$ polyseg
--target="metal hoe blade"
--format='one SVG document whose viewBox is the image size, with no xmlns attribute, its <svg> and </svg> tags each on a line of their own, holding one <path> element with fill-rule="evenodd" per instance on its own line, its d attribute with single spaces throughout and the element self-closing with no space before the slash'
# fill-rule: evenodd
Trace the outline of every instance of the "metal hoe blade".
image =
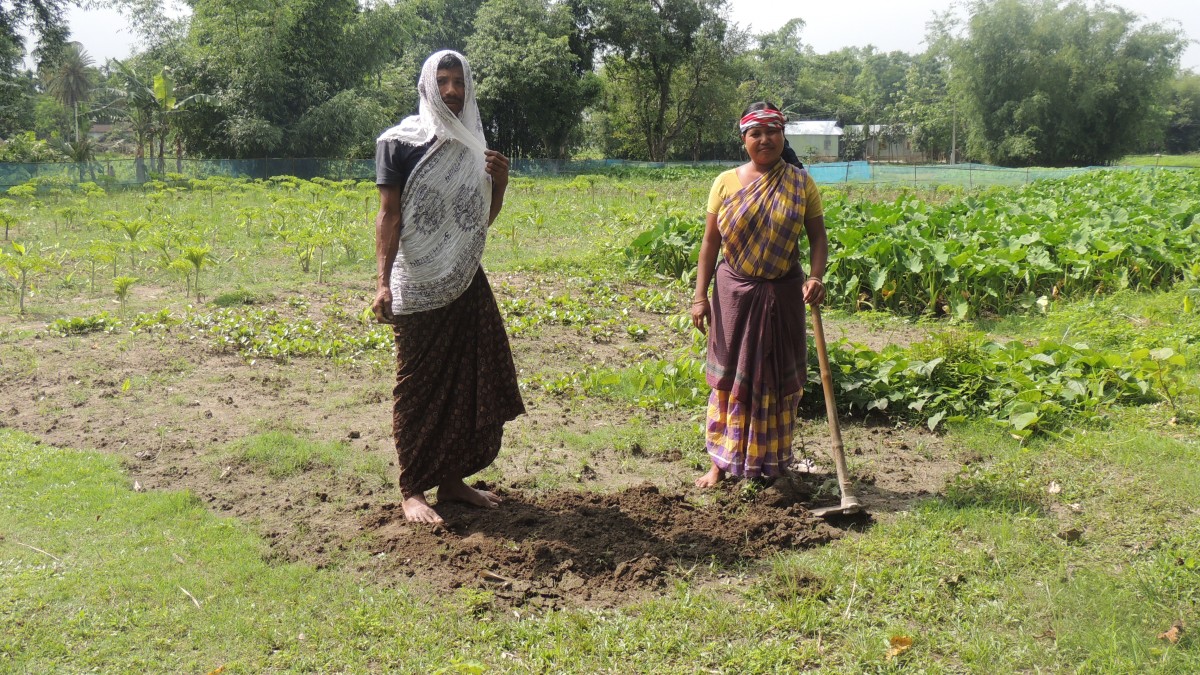
<svg viewBox="0 0 1200 675">
<path fill-rule="evenodd" d="M 857 514 L 864 510 L 854 493 L 848 475 L 833 389 L 833 384 L 819 306 L 814 304 L 811 308 L 815 344 L 818 356 L 823 391 L 832 443 L 831 452 L 834 460 L 841 497 L 840 505 L 811 509 L 811 513 L 819 517 L 826 517 Z"/>
</svg>

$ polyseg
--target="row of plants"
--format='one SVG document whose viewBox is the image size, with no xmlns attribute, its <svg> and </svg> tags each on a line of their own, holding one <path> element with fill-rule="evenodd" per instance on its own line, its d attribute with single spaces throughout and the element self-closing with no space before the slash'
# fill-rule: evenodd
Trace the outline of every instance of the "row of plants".
<svg viewBox="0 0 1200 675">
<path fill-rule="evenodd" d="M 62 289 L 72 295 L 79 290 L 75 282 L 83 279 L 92 295 L 105 294 L 106 277 L 136 277 L 147 287 L 177 286 L 187 298 L 219 293 L 224 289 L 208 285 L 206 278 L 225 285 L 234 278 L 254 285 L 271 278 L 286 280 L 296 268 L 323 283 L 332 271 L 361 270 L 372 250 L 378 194 L 373 182 L 280 176 L 267 180 L 224 178 L 188 179 L 177 175 L 144 184 L 140 189 L 108 192 L 93 184 L 75 184 L 57 177 L 43 177 L 9 189 L 0 205 L 6 239 L 17 242 L 31 256 L 24 261 L 27 294 L 19 292 L 17 261 L 6 261 L 11 269 L 0 289 L 10 291 L 19 311 L 25 311 L 25 298 L 43 290 Z M 505 211 L 492 229 L 488 265 L 512 268 L 549 267 L 565 253 L 586 256 L 609 268 L 611 247 L 653 213 L 702 199 L 700 183 L 615 180 L 598 174 L 556 179 L 513 178 Z M 12 257 L 11 244 L 0 246 Z"/>
<path fill-rule="evenodd" d="M 878 351 L 843 340 L 828 346 L 837 405 L 842 415 L 862 417 L 874 415 L 935 430 L 945 423 L 980 418 L 994 421 L 1022 440 L 1040 430 L 1057 430 L 1070 423 L 1098 421 L 1112 406 L 1166 401 L 1173 407 L 1182 395 L 1198 393 L 1186 378 L 1187 359 L 1170 348 L 1138 349 L 1131 352 L 1099 350 L 1082 343 L 1070 344 L 1047 340 L 1031 346 L 1018 341 L 996 341 L 979 334 L 950 332 L 906 348 L 890 346 Z M 703 356 L 694 349 L 673 359 L 650 359 L 623 369 L 590 368 L 582 372 L 539 377 L 527 383 L 551 394 L 582 397 L 599 396 L 654 408 L 703 408 L 708 396 Z M 806 386 L 802 405 L 815 417 L 823 413 L 823 400 L 819 379 L 812 376 Z M 816 354 L 810 339 L 809 364 L 816 364 Z"/>
<path fill-rule="evenodd" d="M 539 285 L 534 285 L 522 293 L 515 293 L 506 283 L 501 287 L 509 297 L 499 300 L 498 305 L 504 317 L 509 334 L 514 337 L 537 336 L 545 326 L 567 326 L 576 328 L 579 333 L 598 343 L 609 343 L 622 334 L 635 341 L 645 341 L 652 329 L 633 314 L 634 308 L 650 314 L 667 315 L 677 311 L 684 295 L 676 288 L 635 288 L 631 294 L 618 291 L 613 283 L 576 277 L 568 280 L 566 289 L 546 295 L 535 290 Z"/>
<path fill-rule="evenodd" d="M 829 346 L 837 402 L 843 414 L 853 416 L 878 415 L 907 423 L 923 424 L 934 430 L 946 422 L 985 417 L 1006 426 L 1015 436 L 1026 437 L 1036 430 L 1060 428 L 1069 422 L 1095 420 L 1113 405 L 1146 403 L 1163 400 L 1174 406 L 1179 397 L 1194 391 L 1183 376 L 1188 360 L 1171 348 L 1095 349 L 1084 343 L 1048 340 L 1031 345 L 1018 341 L 991 340 L 979 333 L 945 332 L 909 347 L 890 346 L 878 351 L 842 340 Z M 375 325 L 367 312 L 356 317 L 346 312 L 317 321 L 308 316 L 305 302 L 297 300 L 295 316 L 285 316 L 275 309 L 232 307 L 209 312 L 190 311 L 179 319 L 166 310 L 151 314 L 138 314 L 126 323 L 107 314 L 57 320 L 50 329 L 66 336 L 124 328 L 139 333 L 181 325 L 208 337 L 215 351 L 236 353 L 247 359 L 317 357 L 348 363 L 369 354 L 390 354 L 393 340 L 387 327 Z M 689 330 L 687 316 L 678 314 L 664 320 L 666 330 L 691 337 L 691 344 L 673 358 L 646 358 L 628 367 L 590 367 L 579 372 L 534 374 L 522 385 L 551 395 L 594 396 L 626 401 L 648 408 L 702 408 L 707 398 L 703 337 Z M 506 301 L 508 325 L 528 328 L 533 318 L 545 325 L 577 324 L 580 331 L 606 327 L 606 311 L 635 299 L 616 293 L 608 285 L 591 283 L 584 299 L 572 299 L 569 294 L 551 295 L 539 304 L 520 299 Z M 809 382 L 804 398 L 818 415 L 822 398 L 816 377 Z M 651 307 L 662 299 L 642 288 L 640 302 Z M 809 364 L 817 363 L 810 344 Z"/>
<path fill-rule="evenodd" d="M 830 260 L 825 279 L 831 305 L 848 310 L 873 309 L 905 314 L 948 315 L 959 319 L 1024 312 L 1058 299 L 1125 290 L 1167 289 L 1180 281 L 1200 281 L 1200 170 L 1157 173 L 1115 172 L 1084 173 L 1064 180 L 1040 181 L 1018 188 L 1001 188 L 961 195 L 939 205 L 904 194 L 890 202 L 849 201 L 843 193 L 831 189 L 825 196 L 826 223 L 830 241 Z M 704 224 L 698 216 L 673 212 L 662 216 L 623 250 L 626 262 L 635 267 L 673 278 L 693 274 Z"/>
</svg>

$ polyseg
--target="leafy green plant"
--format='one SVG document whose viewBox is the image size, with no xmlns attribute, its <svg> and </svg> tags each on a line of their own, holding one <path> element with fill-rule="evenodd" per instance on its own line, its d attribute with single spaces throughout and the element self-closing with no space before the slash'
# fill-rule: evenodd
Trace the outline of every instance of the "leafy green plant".
<svg viewBox="0 0 1200 675">
<path fill-rule="evenodd" d="M 113 278 L 113 284 L 114 292 L 120 304 L 120 312 L 123 319 L 125 315 L 127 302 L 129 293 L 133 285 L 139 281 L 137 277 L 124 276 Z"/>
<path fill-rule="evenodd" d="M 135 253 L 144 250 L 143 244 L 141 239 L 142 235 L 148 231 L 149 224 L 146 220 L 139 218 L 122 220 L 118 223 L 118 227 L 126 239 L 126 247 L 129 253 L 131 269 L 136 269 L 136 262 Z"/>
<path fill-rule="evenodd" d="M 200 274 L 206 263 L 211 260 L 211 247 L 206 246 L 190 246 L 185 248 L 182 254 L 182 259 L 188 262 L 191 266 L 194 272 L 194 287 L 197 300 L 200 298 Z"/>
<path fill-rule="evenodd" d="M 17 242 L 11 242 L 11 248 L 12 252 L 5 254 L 0 251 L 0 264 L 14 280 L 19 300 L 19 313 L 24 314 L 26 297 L 33 277 L 41 273 L 58 267 L 58 262 L 53 258 L 44 254 L 31 251 L 27 246 Z"/>
<path fill-rule="evenodd" d="M 1187 365 L 1186 357 L 1169 348 L 1159 348 L 1154 350 L 1144 349 L 1136 350 L 1129 357 L 1143 364 L 1144 374 L 1155 386 L 1156 390 L 1166 399 L 1173 409 L 1177 407 L 1177 399 L 1184 394 L 1197 392 L 1197 388 L 1191 385 L 1185 377 L 1183 371 Z"/>
<path fill-rule="evenodd" d="M 110 332 L 118 323 L 106 311 L 95 315 L 84 317 L 74 317 L 67 319 L 58 319 L 52 322 L 49 327 L 50 330 L 63 336 L 76 336 L 99 332 Z"/>
<path fill-rule="evenodd" d="M 0 198 L 0 221 L 4 226 L 4 241 L 9 240 L 11 227 L 16 224 L 16 217 L 11 213 L 11 209 L 15 204 L 14 200 L 5 198 Z"/>
<path fill-rule="evenodd" d="M 838 192 L 831 192 L 826 203 L 827 221 L 838 225 L 829 229 L 831 257 L 826 279 L 831 304 L 851 310 L 869 308 L 912 314 L 926 313 L 964 319 L 982 315 L 1044 309 L 1050 300 L 1128 289 L 1138 290 L 1168 288 L 1187 275 L 1200 253 L 1200 172 L 1179 172 L 1157 177 L 1134 172 L 1091 172 L 1063 180 L 1040 181 L 1018 189 L 993 190 L 954 197 L 944 204 L 931 204 L 904 193 L 891 202 L 851 202 Z"/>
<path fill-rule="evenodd" d="M 660 218 L 654 227 L 637 236 L 624 251 L 625 258 L 631 266 L 674 278 L 678 278 L 694 270 L 697 263 L 704 226 L 703 220 L 681 215 L 668 215 Z"/>
<path fill-rule="evenodd" d="M 369 332 L 331 320 L 318 323 L 306 317 L 285 318 L 274 310 L 242 309 L 227 308 L 211 314 L 194 315 L 188 318 L 188 325 L 205 331 L 214 341 L 214 347 L 220 351 L 232 351 L 250 359 L 264 357 L 282 361 L 295 357 L 322 357 L 340 361 L 352 361 L 370 352 L 388 353 L 393 348 L 394 338 L 385 327 L 375 326 Z"/>
</svg>

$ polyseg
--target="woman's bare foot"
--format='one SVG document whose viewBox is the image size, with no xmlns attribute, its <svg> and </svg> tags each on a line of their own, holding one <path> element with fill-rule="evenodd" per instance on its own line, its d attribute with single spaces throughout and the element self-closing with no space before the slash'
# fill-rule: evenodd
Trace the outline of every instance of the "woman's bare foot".
<svg viewBox="0 0 1200 675">
<path fill-rule="evenodd" d="M 437 496 L 439 503 L 446 501 L 458 501 L 484 508 L 495 508 L 503 501 L 501 497 L 489 491 L 478 490 L 466 485 L 461 479 L 455 479 L 439 485 Z"/>
<path fill-rule="evenodd" d="M 695 480 L 694 483 L 698 488 L 712 488 L 725 478 L 725 472 L 714 464 L 710 470 Z"/>
<path fill-rule="evenodd" d="M 428 503 L 422 493 L 406 499 L 402 502 L 402 506 L 406 519 L 411 522 L 419 522 L 435 524 L 439 524 L 445 522 L 442 518 Z"/>
</svg>

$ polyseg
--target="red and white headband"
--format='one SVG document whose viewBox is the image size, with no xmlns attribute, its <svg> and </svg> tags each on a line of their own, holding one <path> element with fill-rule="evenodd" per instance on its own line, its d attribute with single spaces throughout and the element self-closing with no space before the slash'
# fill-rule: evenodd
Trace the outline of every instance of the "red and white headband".
<svg viewBox="0 0 1200 675">
<path fill-rule="evenodd" d="M 776 110 L 764 109 L 762 110 L 752 111 L 741 118 L 739 125 L 739 133 L 744 133 L 751 128 L 759 126 L 783 130 L 786 123 L 786 119 L 783 114 Z"/>
</svg>

